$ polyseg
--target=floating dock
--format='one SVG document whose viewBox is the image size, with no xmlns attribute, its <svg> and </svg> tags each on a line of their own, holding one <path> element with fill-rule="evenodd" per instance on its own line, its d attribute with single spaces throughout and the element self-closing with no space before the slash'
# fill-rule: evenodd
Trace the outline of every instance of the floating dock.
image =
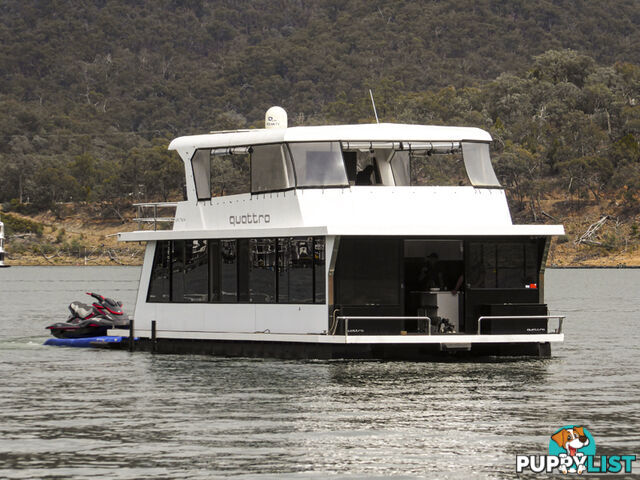
<svg viewBox="0 0 640 480">
<path fill-rule="evenodd" d="M 100 336 L 96 337 L 76 338 L 51 338 L 45 341 L 43 345 L 52 346 L 58 346 L 82 348 L 107 348 L 128 341 L 128 337 L 118 336 Z"/>
</svg>

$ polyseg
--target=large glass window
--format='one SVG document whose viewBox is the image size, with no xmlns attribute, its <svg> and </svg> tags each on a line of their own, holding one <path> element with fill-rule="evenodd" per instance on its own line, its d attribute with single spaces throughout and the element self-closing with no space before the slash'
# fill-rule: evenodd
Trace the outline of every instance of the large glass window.
<svg viewBox="0 0 640 480">
<path fill-rule="evenodd" d="M 184 302 L 184 277 L 185 241 L 171 241 L 171 272 L 172 276 L 171 283 L 171 302 Z"/>
<path fill-rule="evenodd" d="M 276 145 L 267 145 L 255 146 L 251 155 L 251 191 L 254 193 L 267 191 L 282 190 L 295 187 L 295 180 L 293 170 L 288 152 L 284 145 L 278 144 Z"/>
<path fill-rule="evenodd" d="M 401 250 L 399 240 L 390 238 L 342 237 L 336 267 L 337 294 L 336 303 L 350 305 L 400 305 L 400 282 Z"/>
<path fill-rule="evenodd" d="M 496 288 L 496 251 L 495 244 L 491 243 L 471 243 L 469 246 L 469 259 L 470 265 L 468 282 L 472 288 Z"/>
<path fill-rule="evenodd" d="M 539 259 L 537 242 L 533 241 L 511 242 L 472 242 L 469 246 L 469 277 L 468 282 L 472 288 L 498 288 L 502 289 L 517 288 L 525 288 L 529 285 L 538 282 Z"/>
<path fill-rule="evenodd" d="M 524 258 L 524 245 L 520 243 L 506 243 L 497 245 L 497 284 L 503 288 L 521 288 L 525 286 L 524 269 L 525 271 Z"/>
<path fill-rule="evenodd" d="M 250 291 L 249 277 L 250 263 L 249 239 L 237 239 L 238 276 L 238 302 L 251 302 Z"/>
<path fill-rule="evenodd" d="M 313 237 L 303 237 L 299 238 L 278 238 L 278 302 L 285 303 L 313 303 L 314 299 Z"/>
<path fill-rule="evenodd" d="M 303 237 L 301 238 L 292 238 L 290 243 L 289 286 L 289 303 L 313 303 L 313 237 Z"/>
<path fill-rule="evenodd" d="M 440 150 L 413 152 L 410 153 L 410 171 L 411 185 L 418 186 L 458 186 L 469 185 L 468 177 L 465 171 L 461 152 L 457 149 L 453 149 L 449 152 L 445 152 Z"/>
<path fill-rule="evenodd" d="M 242 147 L 227 149 L 201 149 L 196 151 L 191 160 L 197 196 L 198 200 L 207 200 L 214 196 L 218 196 L 248 193 L 250 189 L 249 181 L 250 177 L 248 148 Z"/>
<path fill-rule="evenodd" d="M 289 144 L 295 168 L 297 183 L 298 187 L 343 186 L 348 186 L 348 182 L 342 155 L 341 146 L 339 142 L 314 142 L 310 143 L 293 143 Z"/>
<path fill-rule="evenodd" d="M 211 198 L 211 166 L 209 150 L 197 150 L 192 158 L 192 165 L 196 191 L 198 200 L 207 200 Z"/>
<path fill-rule="evenodd" d="M 463 142 L 462 146 L 465 169 L 470 180 L 473 186 L 494 187 L 500 187 L 500 184 L 496 176 L 491 163 L 489 149 L 489 145 L 485 143 L 475 143 Z"/>
<path fill-rule="evenodd" d="M 157 241 L 156 246 L 149 287 L 148 296 L 148 302 L 170 302 L 170 270 L 171 266 L 170 261 L 170 242 L 166 241 Z"/>
<path fill-rule="evenodd" d="M 181 240 L 172 242 L 173 246 L 172 255 L 172 302 L 208 302 L 208 252 L 206 240 L 191 240 L 185 241 Z"/>
<path fill-rule="evenodd" d="M 221 258 L 220 263 L 221 295 L 220 297 L 222 302 L 238 302 L 238 275 L 237 252 L 237 240 L 220 240 L 220 250 Z"/>
<path fill-rule="evenodd" d="M 325 264 L 325 241 L 324 237 L 314 237 L 314 276 L 315 274 L 314 285 L 315 297 L 314 299 L 315 303 L 325 303 L 326 299 L 326 284 L 325 277 L 326 279 Z"/>
<path fill-rule="evenodd" d="M 211 156 L 211 182 L 212 194 L 215 196 L 220 196 L 240 194 L 250 192 L 250 161 L 248 153 L 240 153 L 246 151 L 246 149 L 238 148 L 235 154 L 221 155 L 217 152 Z"/>
<path fill-rule="evenodd" d="M 287 237 L 288 238 L 277 238 L 277 272 L 278 294 L 278 303 L 289 303 L 289 274 L 291 266 L 291 239 Z"/>
<path fill-rule="evenodd" d="M 267 303 L 325 303 L 325 237 L 285 237 L 281 238 L 267 238 L 212 240 L 183 240 L 158 242 L 153 262 L 147 302 L 160 302 Z"/>
<path fill-rule="evenodd" d="M 260 239 L 249 239 L 249 246 L 250 259 L 249 268 L 249 283 L 250 301 L 254 303 L 274 303 L 276 300 L 276 241 L 272 238 L 264 238 Z"/>
<path fill-rule="evenodd" d="M 395 151 L 390 162 L 393 174 L 394 180 L 396 186 L 408 186 L 411 184 L 410 179 L 410 159 L 408 151 Z"/>
<path fill-rule="evenodd" d="M 221 263 L 220 240 L 209 240 L 208 244 L 209 250 L 209 298 L 211 302 L 221 302 Z"/>
<path fill-rule="evenodd" d="M 198 200 L 204 200 L 216 196 L 251 192 L 256 193 L 283 190 L 291 188 L 346 186 L 350 184 L 363 185 L 462 185 L 470 183 L 480 187 L 500 187 L 492 166 L 488 143 L 460 142 L 398 142 L 385 144 L 384 148 L 377 142 L 364 142 L 368 147 L 347 141 L 344 153 L 340 142 L 300 142 L 298 143 L 259 145 L 197 150 L 191 161 Z"/>
</svg>

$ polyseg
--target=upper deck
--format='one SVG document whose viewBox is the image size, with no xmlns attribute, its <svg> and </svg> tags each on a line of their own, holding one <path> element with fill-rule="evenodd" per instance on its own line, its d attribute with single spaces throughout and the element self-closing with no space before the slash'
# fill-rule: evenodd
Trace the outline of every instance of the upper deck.
<svg viewBox="0 0 640 480">
<path fill-rule="evenodd" d="M 184 238 L 215 238 L 251 236 L 259 230 L 261 235 L 427 235 L 438 236 L 507 235 L 558 235 L 564 232 L 561 226 L 513 225 L 504 193 L 493 170 L 489 152 L 490 134 L 478 128 L 389 124 L 373 124 L 272 128 L 218 132 L 176 138 L 168 148 L 177 151 L 185 164 L 187 200 L 178 204 L 173 231 L 120 233 L 120 240 L 133 241 Z M 414 162 L 433 163 L 433 158 L 442 157 L 463 166 L 467 186 L 417 186 L 414 181 Z M 234 172 L 241 172 L 247 180 L 245 185 L 239 186 Z"/>
</svg>

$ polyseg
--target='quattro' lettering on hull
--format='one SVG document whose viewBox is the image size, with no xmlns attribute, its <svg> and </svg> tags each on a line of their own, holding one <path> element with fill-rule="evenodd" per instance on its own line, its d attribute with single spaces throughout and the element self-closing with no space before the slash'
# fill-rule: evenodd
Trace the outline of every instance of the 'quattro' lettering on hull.
<svg viewBox="0 0 640 480">
<path fill-rule="evenodd" d="M 229 216 L 229 221 L 230 225 L 257 224 L 266 224 L 270 223 L 271 219 L 270 214 L 246 214 L 242 215 L 233 215 Z"/>
</svg>

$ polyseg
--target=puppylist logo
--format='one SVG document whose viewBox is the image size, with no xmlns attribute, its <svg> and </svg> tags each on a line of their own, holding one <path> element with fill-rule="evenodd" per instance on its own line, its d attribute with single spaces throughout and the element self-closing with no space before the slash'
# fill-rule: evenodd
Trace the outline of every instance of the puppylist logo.
<svg viewBox="0 0 640 480">
<path fill-rule="evenodd" d="M 516 455 L 516 472 L 521 473 L 527 470 L 537 473 L 572 473 L 576 474 L 591 473 L 632 473 L 632 464 L 637 460 L 635 455 L 596 456 L 596 445 L 593 437 L 586 427 L 570 425 L 557 430 L 550 438 L 549 445 L 549 455 Z"/>
</svg>

